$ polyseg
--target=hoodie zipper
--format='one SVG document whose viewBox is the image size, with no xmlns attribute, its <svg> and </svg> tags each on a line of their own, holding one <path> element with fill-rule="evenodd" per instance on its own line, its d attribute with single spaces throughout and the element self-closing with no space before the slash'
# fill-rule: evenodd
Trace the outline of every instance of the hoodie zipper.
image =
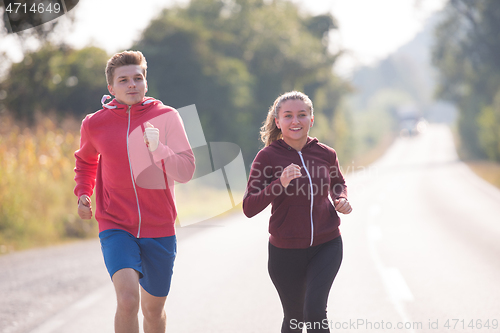
<svg viewBox="0 0 500 333">
<path fill-rule="evenodd" d="M 130 170 L 131 178 L 135 194 L 137 205 L 138 212 L 139 216 L 139 221 L 138 232 L 136 237 L 138 238 L 140 237 L 141 225 L 141 214 L 138 196 L 135 184 L 132 167 L 129 148 L 129 135 L 131 120 L 131 114 L 130 109 L 131 111 L 131 106 L 129 105 L 127 110 L 128 116 L 128 124 L 126 141 L 127 143 L 127 152 Z"/>
<path fill-rule="evenodd" d="M 313 214 L 313 204 L 314 200 L 313 195 L 313 190 L 312 179 L 308 170 L 305 164 L 301 151 L 298 151 L 302 164 L 304 168 L 309 179 L 310 189 L 310 196 L 311 202 L 310 211 L 311 231 L 311 239 L 310 246 L 314 245 L 313 244 L 314 238 L 314 233 Z"/>
</svg>

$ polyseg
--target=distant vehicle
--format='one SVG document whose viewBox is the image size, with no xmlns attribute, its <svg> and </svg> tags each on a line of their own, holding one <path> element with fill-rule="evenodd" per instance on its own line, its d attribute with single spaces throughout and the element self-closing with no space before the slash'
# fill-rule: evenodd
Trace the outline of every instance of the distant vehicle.
<svg viewBox="0 0 500 333">
<path fill-rule="evenodd" d="M 425 132 L 427 130 L 428 122 L 423 118 L 411 117 L 407 117 L 409 118 L 400 119 L 399 126 L 400 132 L 400 136 L 405 137 L 413 137 Z"/>
</svg>

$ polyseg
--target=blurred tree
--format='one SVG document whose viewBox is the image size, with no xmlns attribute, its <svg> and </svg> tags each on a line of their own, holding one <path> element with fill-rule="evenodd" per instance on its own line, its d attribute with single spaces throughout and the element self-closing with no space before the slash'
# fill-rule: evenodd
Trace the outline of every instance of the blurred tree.
<svg viewBox="0 0 500 333">
<path fill-rule="evenodd" d="M 500 161 L 500 90 L 496 95 L 493 105 L 484 107 L 481 112 L 478 118 L 478 125 L 481 130 L 479 133 L 479 141 L 485 152 L 490 160 Z"/>
<path fill-rule="evenodd" d="M 50 11 L 47 2 L 42 3 L 36 2 L 37 10 L 26 11 L 12 0 L 0 0 L 0 38 L 9 34 L 15 37 L 24 56 L 23 61 L 14 64 L 5 53 L 0 54 L 1 65 L 0 90 L 0 111 L 7 110 L 17 118 L 32 121 L 35 111 L 45 112 L 54 111 L 61 114 L 69 112 L 80 115 L 89 111 L 93 111 L 99 107 L 99 98 L 105 91 L 105 80 L 102 73 L 107 57 L 106 53 L 102 50 L 90 47 L 77 51 L 72 49 L 64 44 L 62 36 L 72 27 L 75 17 L 75 7 L 80 0 L 70 0 L 50 2 Z M 34 1 L 28 0 L 26 9 L 31 9 Z M 89 104 L 87 100 L 96 100 L 95 104 Z M 43 5 L 43 10 L 38 9 Z"/>
<path fill-rule="evenodd" d="M 65 113 L 69 112 L 78 115 L 94 112 L 101 107 L 100 100 L 103 94 L 107 93 L 107 85 L 104 73 L 104 68 L 109 57 L 104 50 L 96 47 L 86 47 L 79 50 L 70 50 L 67 55 L 61 55 L 52 59 L 55 75 L 53 76 L 51 94 L 55 99 L 54 108 L 60 113 Z M 61 80 L 59 84 L 55 84 L 61 76 Z"/>
<path fill-rule="evenodd" d="M 332 68 L 337 56 L 328 52 L 328 32 L 336 27 L 335 20 L 329 15 L 311 16 L 301 12 L 293 3 L 281 0 L 272 1 L 254 0 L 192 0 L 187 7 L 177 7 L 164 10 L 145 30 L 140 41 L 132 47 L 143 51 L 152 70 L 148 74 L 148 83 L 152 95 L 177 108 L 191 104 L 197 104 L 205 133 L 209 141 L 231 141 L 241 146 L 246 160 L 253 158 L 259 146 L 258 137 L 259 127 L 264 120 L 268 109 L 278 95 L 292 89 L 302 90 L 315 101 L 315 97 L 321 95 L 328 99 L 316 106 L 315 111 L 319 113 L 323 112 L 332 117 L 346 84 L 332 73 Z"/>
<path fill-rule="evenodd" d="M 493 121 L 500 121 L 497 117 L 488 116 L 491 112 L 495 96 L 500 89 L 500 35 L 500 2 L 493 0 L 450 0 L 444 11 L 444 17 L 436 30 L 436 40 L 433 50 L 433 62 L 440 72 L 440 82 L 437 92 L 438 96 L 451 101 L 456 104 L 460 112 L 458 127 L 462 145 L 470 157 L 487 157 L 498 160 L 500 156 L 500 150 L 495 154 L 490 153 L 492 147 L 490 139 L 485 140 L 483 134 L 488 132 L 484 118 Z M 500 149 L 500 142 L 495 145 Z M 485 115 L 481 116 L 482 111 Z"/>
<path fill-rule="evenodd" d="M 52 111 L 61 114 L 71 113 L 79 115 L 97 110 L 100 106 L 99 101 L 106 87 L 104 69 L 108 56 L 104 50 L 93 47 L 89 47 L 79 50 L 74 50 L 68 47 L 46 44 L 39 50 L 35 52 L 27 52 L 22 62 L 13 64 L 8 72 L 5 80 L 0 83 L 0 103 L 17 118 L 29 121 L 33 121 L 35 111 L 46 113 Z"/>
</svg>

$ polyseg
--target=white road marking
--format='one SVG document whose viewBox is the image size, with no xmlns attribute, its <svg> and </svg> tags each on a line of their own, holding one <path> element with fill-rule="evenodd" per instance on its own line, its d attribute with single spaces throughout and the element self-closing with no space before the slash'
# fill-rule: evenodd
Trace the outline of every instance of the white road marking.
<svg viewBox="0 0 500 333">
<path fill-rule="evenodd" d="M 406 323 L 410 322 L 410 318 L 405 309 L 404 302 L 407 301 L 413 301 L 414 299 L 410 289 L 404 279 L 400 271 L 394 267 L 385 267 L 376 249 L 376 243 L 382 239 L 383 235 L 381 228 L 373 223 L 373 219 L 370 217 L 370 223 L 367 227 L 366 233 L 369 251 L 377 271 L 381 277 L 387 292 L 396 310 L 404 322 Z M 381 214 L 381 207 L 375 204 L 369 209 L 371 217 L 375 217 Z M 408 329 L 407 332 L 415 333 L 415 329 Z"/>
</svg>

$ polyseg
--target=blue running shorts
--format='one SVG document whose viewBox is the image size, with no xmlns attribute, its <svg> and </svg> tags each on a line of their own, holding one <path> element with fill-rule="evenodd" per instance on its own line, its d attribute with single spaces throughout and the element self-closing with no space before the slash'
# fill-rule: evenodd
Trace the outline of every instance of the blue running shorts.
<svg viewBox="0 0 500 333">
<path fill-rule="evenodd" d="M 139 273 L 140 281 L 140 285 L 150 294 L 157 297 L 163 297 L 168 295 L 170 288 L 174 262 L 176 255 L 176 235 L 159 238 L 137 238 L 124 230 L 116 229 L 110 229 L 99 233 L 100 241 L 106 267 L 111 277 L 119 270 L 126 268 L 131 268 L 135 270 Z"/>
</svg>

